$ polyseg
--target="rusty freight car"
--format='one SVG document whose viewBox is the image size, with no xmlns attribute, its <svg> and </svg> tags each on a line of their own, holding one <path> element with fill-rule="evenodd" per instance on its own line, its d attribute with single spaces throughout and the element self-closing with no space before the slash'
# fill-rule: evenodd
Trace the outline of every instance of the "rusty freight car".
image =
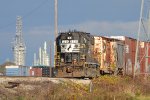
<svg viewBox="0 0 150 100">
<path fill-rule="evenodd" d="M 125 54 L 124 58 L 125 56 L 125 61 L 124 74 L 127 75 L 133 75 L 134 71 L 135 59 L 136 45 L 137 40 L 129 37 L 123 36 L 111 36 L 111 38 L 119 39 L 119 40 L 123 41 L 123 42 L 125 46 Z"/>
<path fill-rule="evenodd" d="M 99 62 L 100 66 L 100 74 L 117 74 L 122 73 L 123 75 L 124 63 L 125 65 L 124 60 L 124 46 L 123 42 L 117 39 L 107 38 L 109 37 L 98 36 L 94 36 L 94 58 Z"/>
<path fill-rule="evenodd" d="M 148 73 L 150 70 L 149 71 L 150 59 L 150 47 L 149 49 L 150 43 L 148 42 L 140 41 L 139 52 L 140 68 L 139 70 L 138 70 L 140 74 L 140 75 L 145 76 L 147 73 L 148 75 Z"/>
</svg>

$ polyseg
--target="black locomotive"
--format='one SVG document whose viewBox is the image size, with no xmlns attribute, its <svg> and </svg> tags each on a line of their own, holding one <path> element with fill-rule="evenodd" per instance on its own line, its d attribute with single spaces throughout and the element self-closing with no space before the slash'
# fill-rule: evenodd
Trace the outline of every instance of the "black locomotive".
<svg viewBox="0 0 150 100">
<path fill-rule="evenodd" d="M 56 76 L 59 77 L 95 77 L 99 75 L 99 65 L 96 59 L 93 58 L 93 51 L 94 41 L 94 37 L 89 33 L 74 31 L 68 31 L 70 32 L 59 33 L 59 35 L 56 39 L 56 45 L 55 47 L 56 51 L 55 60 Z"/>
</svg>

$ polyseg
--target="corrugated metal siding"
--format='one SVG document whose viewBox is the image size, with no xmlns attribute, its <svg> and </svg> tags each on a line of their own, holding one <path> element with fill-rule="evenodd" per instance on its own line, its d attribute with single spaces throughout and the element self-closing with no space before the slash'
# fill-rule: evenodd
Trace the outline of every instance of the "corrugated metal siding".
<svg viewBox="0 0 150 100">
<path fill-rule="evenodd" d="M 146 48 L 146 43 L 142 42 L 140 42 L 139 56 L 140 60 L 140 73 L 144 75 L 145 71 L 145 60 L 146 62 L 145 58 Z"/>
<path fill-rule="evenodd" d="M 136 47 L 136 40 L 132 39 L 131 42 L 131 47 L 130 45 L 131 50 L 131 54 L 132 62 L 132 75 L 134 72 L 135 59 Z"/>
<path fill-rule="evenodd" d="M 148 50 L 148 58 L 149 56 L 148 61 L 148 66 L 149 64 L 150 65 L 150 45 L 150 41 L 148 44 L 149 49 Z M 149 73 L 150 71 L 150 67 L 149 66 L 148 71 Z"/>
<path fill-rule="evenodd" d="M 114 42 L 111 42 L 110 45 L 110 65 L 113 69 L 113 66 L 115 69 L 116 64 L 115 54 L 116 55 L 114 48 Z"/>
<path fill-rule="evenodd" d="M 116 70 L 114 68 L 124 68 L 124 62 L 125 64 L 124 59 L 125 61 L 124 52 L 124 44 L 120 41 L 114 41 L 109 43 L 112 45 L 110 45 L 111 49 L 110 51 L 111 51 L 110 55 L 111 55 L 110 59 L 111 58 L 110 62 L 111 64 L 110 65 L 112 68 L 110 68 Z"/>
<path fill-rule="evenodd" d="M 131 39 L 131 47 L 130 45 L 131 51 L 130 50 L 131 55 L 132 56 L 130 56 L 132 60 L 132 75 L 134 72 L 135 60 L 136 47 L 137 41 L 135 39 Z"/>
<path fill-rule="evenodd" d="M 103 43 L 102 45 L 103 41 L 102 38 L 97 36 L 98 37 L 94 37 L 94 53 L 93 51 L 94 55 L 93 55 L 96 60 L 97 60 L 102 67 L 103 63 L 101 63 L 102 61 L 102 57 L 103 47 L 102 49 Z"/>
<path fill-rule="evenodd" d="M 31 67 L 30 70 L 30 76 L 43 77 L 51 77 L 49 76 L 53 77 L 54 75 L 54 68 L 53 67 L 45 66 L 33 66 L 35 67 Z"/>
<path fill-rule="evenodd" d="M 8 76 L 29 76 L 29 67 L 23 66 L 6 66 L 6 71 L 5 75 Z"/>
<path fill-rule="evenodd" d="M 31 68 L 30 71 L 30 76 L 37 76 L 41 77 L 42 75 L 42 68 Z"/>
<path fill-rule="evenodd" d="M 126 50 L 125 55 L 125 74 L 129 75 L 133 75 L 134 69 L 135 58 L 136 44 L 136 40 L 128 37 L 125 37 L 125 42 L 124 40 L 125 46 L 125 52 Z"/>
<path fill-rule="evenodd" d="M 125 59 L 124 52 L 124 44 L 122 43 L 116 42 L 117 48 L 116 53 L 117 51 L 117 67 L 120 68 L 124 68 Z"/>
<path fill-rule="evenodd" d="M 45 77 L 49 77 L 50 75 L 50 68 L 49 67 L 46 67 L 42 68 L 42 76 Z"/>
<path fill-rule="evenodd" d="M 108 59 L 109 54 L 107 54 L 111 52 L 107 50 L 109 50 L 109 46 L 108 48 L 109 44 L 107 41 L 107 39 L 103 38 L 102 37 L 102 42 L 101 51 L 102 49 L 101 58 L 101 64 L 100 68 L 104 70 L 106 70 L 108 67 L 110 62 L 109 61 L 109 57 Z"/>
<path fill-rule="evenodd" d="M 145 72 L 148 73 L 150 72 L 150 42 L 145 42 L 145 54 L 147 51 L 146 50 L 148 45 L 148 58 L 146 55 L 145 61 L 148 60 L 148 66 L 146 67 L 145 65 Z M 146 64 L 146 63 L 145 62 L 145 64 Z"/>
<path fill-rule="evenodd" d="M 125 38 L 125 42 L 124 40 L 125 48 L 125 74 L 132 74 L 132 61 L 130 55 L 130 50 L 131 52 L 130 47 L 130 39 L 126 37 Z"/>
<path fill-rule="evenodd" d="M 107 67 L 110 66 L 110 52 L 111 54 L 110 47 L 110 42 L 108 41 L 106 41 L 106 53 L 105 57 L 106 55 L 105 59 L 105 63 Z"/>
<path fill-rule="evenodd" d="M 140 72 L 142 75 L 146 75 L 144 74 L 150 72 L 149 66 L 150 64 L 150 44 L 147 42 L 141 42 L 140 45 Z M 148 45 L 148 49 L 149 47 L 148 52 L 148 57 L 146 56 L 147 48 L 147 43 Z M 146 61 L 148 58 L 148 65 L 146 68 Z M 148 67 L 148 68 L 147 69 L 147 67 Z"/>
<path fill-rule="evenodd" d="M 94 49 L 95 57 L 99 61 L 101 66 L 100 67 L 101 70 L 115 70 L 115 68 L 119 66 L 121 67 L 121 66 L 123 67 L 124 62 L 123 62 L 124 58 L 120 59 L 119 59 L 117 63 L 117 60 L 121 54 L 121 56 L 125 55 L 123 54 L 124 52 L 124 48 L 123 42 L 115 39 L 111 39 L 106 37 L 94 37 L 95 41 Z M 120 42 L 123 46 L 119 46 L 119 44 Z M 123 61 L 121 61 L 122 63 L 120 63 L 120 62 L 121 59 Z M 116 47 L 116 49 L 113 48 Z M 121 49 L 121 51 L 118 50 Z M 117 55 L 116 53 L 117 51 Z M 118 58 L 117 56 L 118 54 Z M 120 65 L 121 64 L 123 65 Z"/>
<path fill-rule="evenodd" d="M 101 44 L 102 40 L 101 42 L 101 37 L 94 37 L 94 49 L 95 53 L 100 53 L 101 52 L 101 48 L 102 42 Z"/>
</svg>

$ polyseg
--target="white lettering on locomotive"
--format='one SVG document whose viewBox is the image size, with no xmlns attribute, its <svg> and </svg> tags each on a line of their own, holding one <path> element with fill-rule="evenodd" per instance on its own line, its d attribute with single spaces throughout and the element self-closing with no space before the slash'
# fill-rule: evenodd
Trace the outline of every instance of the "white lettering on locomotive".
<svg viewBox="0 0 150 100">
<path fill-rule="evenodd" d="M 62 40 L 61 44 L 62 43 L 78 43 L 78 40 Z"/>
</svg>

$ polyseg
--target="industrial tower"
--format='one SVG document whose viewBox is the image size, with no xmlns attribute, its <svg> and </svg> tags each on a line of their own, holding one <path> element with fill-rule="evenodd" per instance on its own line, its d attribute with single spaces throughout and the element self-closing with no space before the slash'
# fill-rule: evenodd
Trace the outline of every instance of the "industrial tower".
<svg viewBox="0 0 150 100">
<path fill-rule="evenodd" d="M 34 53 L 34 61 L 33 65 L 36 66 L 40 66 L 38 65 L 43 66 L 50 66 L 50 61 L 49 54 L 47 52 L 47 44 L 48 43 L 44 42 L 44 48 L 41 48 L 40 46 L 39 51 L 38 60 L 36 57 L 36 53 Z"/>
<path fill-rule="evenodd" d="M 25 61 L 26 47 L 23 39 L 22 32 L 22 19 L 19 15 L 17 18 L 16 25 L 16 32 L 15 39 L 13 43 L 13 47 L 12 47 L 14 55 L 14 63 L 17 65 L 23 65 L 24 66 L 25 65 Z"/>
</svg>

